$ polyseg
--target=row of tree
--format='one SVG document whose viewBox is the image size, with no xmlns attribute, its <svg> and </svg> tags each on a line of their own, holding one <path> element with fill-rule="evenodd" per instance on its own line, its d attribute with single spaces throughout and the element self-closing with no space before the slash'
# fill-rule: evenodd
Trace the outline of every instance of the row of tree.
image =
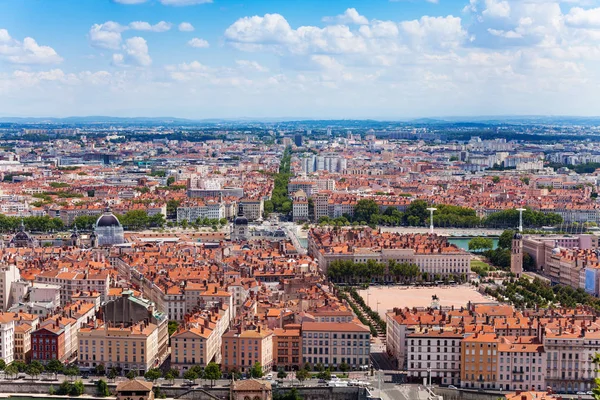
<svg viewBox="0 0 600 400">
<path fill-rule="evenodd" d="M 285 214 L 292 212 L 292 201 L 288 195 L 288 184 L 291 177 L 291 147 L 286 147 L 281 159 L 278 173 L 274 177 L 274 186 L 270 200 L 265 201 L 264 206 L 264 211 L 266 215 L 272 212 L 279 212 Z"/>
<path fill-rule="evenodd" d="M 391 206 L 382 211 L 376 201 L 372 199 L 363 199 L 358 201 L 353 211 L 353 215 L 346 214 L 337 218 L 321 217 L 318 222 L 325 225 L 338 225 L 342 226 L 354 224 L 363 225 L 406 226 L 418 226 L 429 225 L 431 217 L 428 207 L 436 207 L 433 217 L 434 226 L 449 227 L 474 227 L 478 226 L 499 227 L 519 226 L 519 212 L 515 210 L 508 210 L 496 212 L 485 218 L 478 217 L 475 210 L 470 208 L 446 204 L 432 205 L 423 200 L 416 200 L 407 206 L 403 213 L 396 208 Z M 562 217 L 555 213 L 544 213 L 527 209 L 523 214 L 523 222 L 525 226 L 536 227 L 556 225 L 562 223 Z"/>
<path fill-rule="evenodd" d="M 342 282 L 355 284 L 376 281 L 391 281 L 407 283 L 415 281 L 420 275 L 420 271 L 418 265 L 407 263 L 400 263 L 390 259 L 388 263 L 379 263 L 371 259 L 365 263 L 356 263 L 351 260 L 337 260 L 330 263 L 327 269 L 327 276 L 334 282 L 338 283 Z"/>
</svg>

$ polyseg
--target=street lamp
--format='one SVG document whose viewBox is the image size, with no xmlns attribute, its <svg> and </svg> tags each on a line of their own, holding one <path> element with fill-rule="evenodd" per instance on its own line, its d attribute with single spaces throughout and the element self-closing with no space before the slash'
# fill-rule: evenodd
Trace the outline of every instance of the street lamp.
<svg viewBox="0 0 600 400">
<path fill-rule="evenodd" d="M 429 211 L 430 211 L 430 234 L 433 234 L 434 225 L 433 224 L 433 214 L 437 209 L 438 208 L 431 207 L 426 209 Z"/>
<path fill-rule="evenodd" d="M 376 311 L 378 315 L 378 307 L 380 303 L 380 301 L 377 301 Z"/>
<path fill-rule="evenodd" d="M 523 233 L 523 212 L 527 209 L 522 208 L 518 208 L 517 211 L 519 211 L 519 232 Z"/>
</svg>

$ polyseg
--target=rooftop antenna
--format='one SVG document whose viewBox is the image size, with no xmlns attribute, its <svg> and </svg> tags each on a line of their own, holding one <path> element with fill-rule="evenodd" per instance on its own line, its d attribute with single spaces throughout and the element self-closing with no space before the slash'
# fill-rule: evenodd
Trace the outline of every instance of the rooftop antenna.
<svg viewBox="0 0 600 400">
<path fill-rule="evenodd" d="M 527 209 L 522 208 L 518 208 L 517 211 L 519 211 L 519 232 L 522 233 L 523 231 L 523 212 Z"/>
</svg>

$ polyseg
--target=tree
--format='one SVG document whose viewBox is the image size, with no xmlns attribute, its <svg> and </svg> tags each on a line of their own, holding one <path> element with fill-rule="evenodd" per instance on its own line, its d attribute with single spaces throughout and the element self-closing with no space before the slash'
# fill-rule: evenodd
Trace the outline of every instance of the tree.
<svg viewBox="0 0 600 400">
<path fill-rule="evenodd" d="M 137 375 L 136 371 L 130 370 L 132 371 L 130 371 L 126 374 L 126 378 L 130 380 L 136 379 L 135 378 Z"/>
<path fill-rule="evenodd" d="M 65 375 L 72 379 L 80 374 L 80 371 L 78 367 L 74 365 L 70 365 L 72 366 L 67 367 L 64 372 Z"/>
<path fill-rule="evenodd" d="M 6 367 L 5 372 L 7 376 L 16 376 L 19 372 L 18 368 L 15 364 L 14 362 Z"/>
<path fill-rule="evenodd" d="M 221 378 L 222 374 L 219 365 L 213 362 L 210 362 L 206 367 L 204 371 L 204 379 L 207 379 L 211 381 L 211 387 L 214 386 L 214 381 Z"/>
<path fill-rule="evenodd" d="M 80 380 L 75 381 L 70 387 L 68 395 L 72 396 L 81 396 L 84 392 L 84 386 L 82 381 Z"/>
<path fill-rule="evenodd" d="M 106 397 L 110 396 L 110 391 L 106 382 L 102 378 L 95 383 L 97 396 L 102 397 Z"/>
<path fill-rule="evenodd" d="M 498 247 L 504 249 L 510 249 L 512 246 L 512 242 L 515 232 L 514 230 L 504 230 L 499 239 L 498 243 Z"/>
<path fill-rule="evenodd" d="M 162 375 L 161 371 L 157 369 L 151 369 L 147 371 L 144 376 L 145 378 L 146 379 L 150 381 L 155 381 L 161 377 Z"/>
<path fill-rule="evenodd" d="M 79 229 L 88 230 L 92 228 L 95 224 L 97 219 L 98 219 L 98 216 L 81 215 L 81 216 L 76 217 L 73 222 L 74 227 L 75 225 Z"/>
<path fill-rule="evenodd" d="M 171 176 L 170 175 L 167 179 L 166 184 L 167 186 L 171 186 L 175 181 L 175 177 Z"/>
<path fill-rule="evenodd" d="M 309 372 L 304 368 L 302 368 L 297 371 L 296 372 L 296 379 L 297 379 L 302 382 L 303 381 L 309 378 Z"/>
<path fill-rule="evenodd" d="M 43 372 L 43 369 L 33 364 L 29 364 L 26 369 L 26 373 L 33 379 Z"/>
<path fill-rule="evenodd" d="M 168 322 L 168 330 L 169 336 L 172 336 L 177 330 L 179 326 L 178 322 L 172 320 Z"/>
<path fill-rule="evenodd" d="M 318 379 L 331 380 L 331 372 L 329 369 L 325 369 L 317 374 L 317 377 Z"/>
<path fill-rule="evenodd" d="M 106 374 L 106 370 L 104 364 L 100 363 L 95 368 L 96 375 L 97 375 L 101 376 Z"/>
<path fill-rule="evenodd" d="M 530 178 L 526 176 L 520 178 L 520 179 L 522 183 L 523 181 L 524 185 L 528 186 L 530 182 Z"/>
<path fill-rule="evenodd" d="M 261 363 L 260 362 L 256 362 L 252 367 L 250 371 L 250 374 L 252 378 L 260 378 L 263 376 L 263 372 Z"/>
<path fill-rule="evenodd" d="M 349 366 L 346 362 L 342 362 L 339 366 L 339 370 L 343 372 L 345 372 L 349 371 L 350 367 Z"/>
<path fill-rule="evenodd" d="M 371 222 L 373 217 L 379 214 L 379 207 L 375 201 L 371 199 L 360 199 L 354 208 L 354 217 L 353 217 L 355 221 L 360 221 Z"/>
<path fill-rule="evenodd" d="M 195 382 L 196 379 L 198 379 L 198 375 L 193 369 L 189 369 L 184 373 L 183 378 L 190 381 Z"/>
<path fill-rule="evenodd" d="M 287 373 L 282 369 L 281 368 L 278 370 L 277 377 L 279 379 L 285 379 L 287 377 Z"/>
<path fill-rule="evenodd" d="M 175 378 L 171 373 L 170 371 L 166 373 L 164 378 L 172 384 L 173 384 Z"/>
<path fill-rule="evenodd" d="M 481 251 L 485 250 L 492 249 L 493 245 L 493 240 L 490 238 L 478 237 L 474 237 L 476 238 L 471 239 L 468 244 L 468 247 L 470 251 Z"/>
<path fill-rule="evenodd" d="M 4 360 L 2 359 L 0 359 L 0 371 L 4 371 L 6 368 L 6 364 Z"/>
<path fill-rule="evenodd" d="M 107 376 L 107 378 L 111 380 L 115 380 L 117 376 L 117 372 L 115 368 L 111 368 L 108 373 Z"/>
<path fill-rule="evenodd" d="M 404 213 L 404 217 L 409 225 L 415 226 L 420 224 L 426 221 L 429 216 L 429 211 L 427 211 L 428 205 L 426 201 L 422 200 L 415 200 L 407 207 Z"/>
<path fill-rule="evenodd" d="M 498 176 L 494 176 L 492 177 L 492 181 L 495 185 L 496 184 L 500 182 L 500 177 Z"/>
<path fill-rule="evenodd" d="M 303 398 L 299 394 L 296 388 L 290 388 L 292 389 L 283 393 L 274 393 L 273 398 L 273 400 L 302 400 Z"/>
<path fill-rule="evenodd" d="M 52 373 L 56 376 L 64 371 L 64 364 L 59 361 L 60 360 L 53 359 L 48 362 L 45 367 L 48 372 Z"/>
<path fill-rule="evenodd" d="M 173 379 L 179 378 L 180 372 L 177 368 L 172 368 L 167 372 L 170 373 L 173 377 Z"/>
</svg>

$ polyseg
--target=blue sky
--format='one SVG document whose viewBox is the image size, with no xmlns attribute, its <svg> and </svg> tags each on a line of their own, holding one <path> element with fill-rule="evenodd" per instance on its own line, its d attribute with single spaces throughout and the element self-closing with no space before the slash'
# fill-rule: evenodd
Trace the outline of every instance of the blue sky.
<svg viewBox="0 0 600 400">
<path fill-rule="evenodd" d="M 513 114 L 596 115 L 600 80 L 600 7 L 596 0 L 364 0 L 360 1 L 322 0 L 77 0 L 0 0 L 0 116 L 69 116 L 73 115 L 172 116 L 193 118 L 276 117 L 322 118 L 403 118 L 452 115 L 500 115 Z"/>
</svg>

